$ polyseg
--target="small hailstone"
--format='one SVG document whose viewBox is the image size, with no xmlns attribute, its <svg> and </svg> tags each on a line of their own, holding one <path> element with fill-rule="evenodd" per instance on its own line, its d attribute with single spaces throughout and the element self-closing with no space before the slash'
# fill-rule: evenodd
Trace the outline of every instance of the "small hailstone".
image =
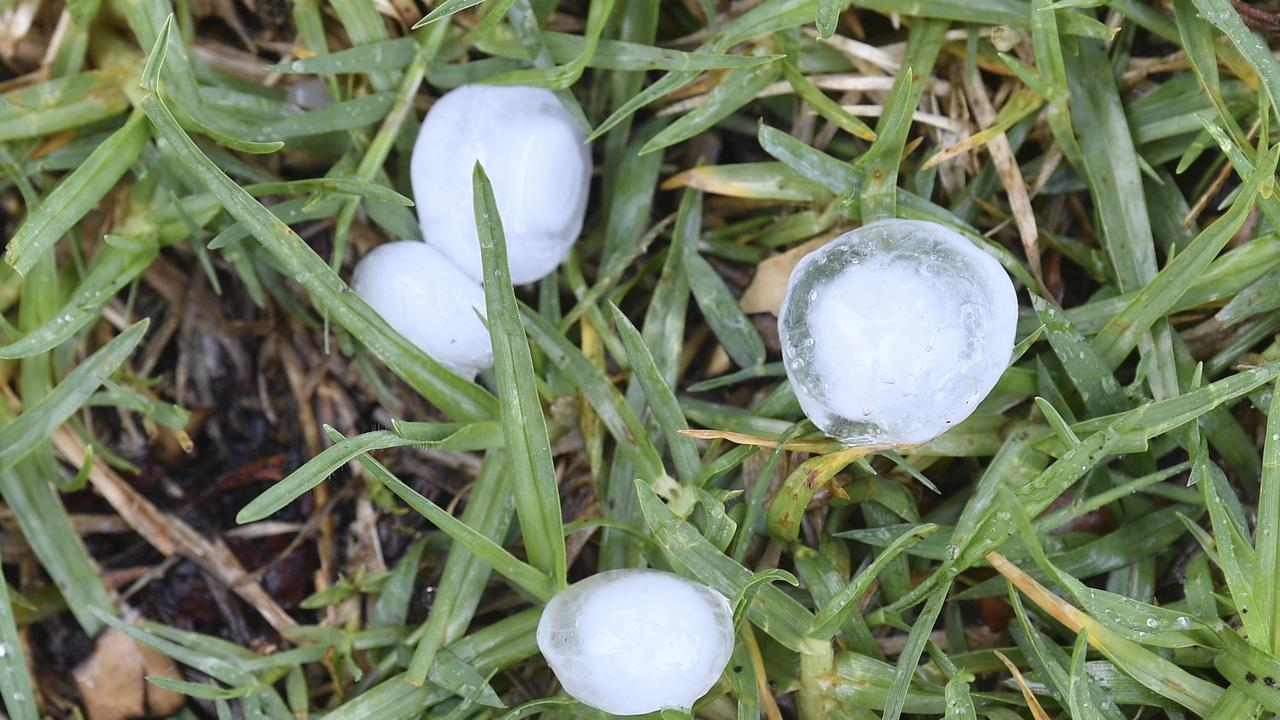
<svg viewBox="0 0 1280 720">
<path fill-rule="evenodd" d="M 909 445 L 927 441 L 968 417 L 996 383 L 1009 362 L 1017 320 L 1015 288 L 1000 265 L 959 233 L 932 222 L 889 220 L 870 224 L 845 234 L 801 260 L 792 273 L 779 319 L 785 369 L 805 414 L 823 431 L 849 445 Z"/>
<path fill-rule="evenodd" d="M 550 600 L 539 622 L 536 642 L 567 693 L 583 703 L 615 715 L 637 715 L 671 707 L 688 709 L 717 682 L 734 648 L 732 611 L 726 598 L 711 588 L 670 573 L 651 570 L 615 570 L 594 575 L 569 587 Z"/>
<path fill-rule="evenodd" d="M 411 177 L 419 219 L 425 239 L 453 259 L 464 272 L 481 281 L 482 265 L 474 218 L 472 186 L 473 166 L 478 159 L 492 183 L 506 238 L 511 278 L 516 285 L 536 281 L 554 270 L 565 257 L 582 229 L 590 184 L 591 158 L 584 132 L 550 91 L 531 87 L 461 86 L 441 97 L 426 114 L 411 160 Z"/>
<path fill-rule="evenodd" d="M 461 272 L 450 260 L 434 248 L 420 241 L 399 241 L 381 245 L 370 252 L 358 263 L 351 281 L 352 289 L 395 329 L 434 359 L 464 378 L 471 379 L 481 370 L 492 365 L 492 348 L 488 330 L 475 312 L 485 310 L 484 289 L 475 281 Z"/>
<path fill-rule="evenodd" d="M 325 82 L 319 78 L 312 77 L 289 85 L 286 91 L 286 96 L 289 101 L 305 109 L 319 109 L 333 106 L 333 99 Z"/>
</svg>

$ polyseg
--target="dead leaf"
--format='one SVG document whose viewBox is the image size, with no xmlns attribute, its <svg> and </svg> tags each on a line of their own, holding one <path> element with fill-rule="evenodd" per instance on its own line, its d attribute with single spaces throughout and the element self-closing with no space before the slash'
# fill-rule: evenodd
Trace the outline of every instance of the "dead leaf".
<svg viewBox="0 0 1280 720">
<path fill-rule="evenodd" d="M 124 720 L 147 716 L 166 717 L 176 712 L 184 705 L 186 699 L 182 695 L 163 689 L 146 681 L 147 675 L 179 680 L 181 676 L 172 660 L 150 648 L 140 645 L 127 635 L 114 628 L 109 628 L 97 640 L 94 652 L 73 671 L 84 705 L 88 720 Z"/>
<path fill-rule="evenodd" d="M 813 239 L 781 254 L 773 256 L 759 263 L 756 273 L 752 281 L 740 298 L 740 305 L 744 312 L 749 313 L 768 312 L 776 316 L 780 309 L 791 273 L 802 258 L 831 240 L 840 233 L 831 233 Z"/>
<path fill-rule="evenodd" d="M 10 61 L 16 56 L 19 45 L 31 29 L 37 17 L 40 7 L 40 0 L 24 0 L 0 11 L 0 56 Z"/>
</svg>

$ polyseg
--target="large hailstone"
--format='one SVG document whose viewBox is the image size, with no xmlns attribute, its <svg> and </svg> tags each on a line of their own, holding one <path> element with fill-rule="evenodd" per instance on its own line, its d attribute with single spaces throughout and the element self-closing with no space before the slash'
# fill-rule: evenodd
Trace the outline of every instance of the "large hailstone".
<svg viewBox="0 0 1280 720">
<path fill-rule="evenodd" d="M 567 587 L 550 601 L 542 614 L 537 631 L 538 646 L 567 693 L 585 704 L 616 715 L 636 715 L 671 707 L 688 709 L 717 682 L 733 651 L 734 633 L 731 608 L 725 597 L 711 588 L 670 573 L 651 570 L 617 570 L 598 574 Z"/>
<path fill-rule="evenodd" d="M 485 295 L 481 285 L 460 271 L 449 259 L 432 247 L 420 241 L 399 241 L 381 245 L 370 252 L 358 263 L 352 278 L 352 288 L 398 332 L 434 359 L 466 379 L 473 379 L 480 370 L 491 366 L 493 361 L 490 334 L 476 311 L 485 312 Z"/>
<path fill-rule="evenodd" d="M 804 413 L 823 431 L 849 445 L 910 445 L 927 441 L 968 417 L 996 383 L 1010 360 L 1017 316 L 1016 292 L 1007 274 L 996 261 L 959 234 L 937 223 L 903 220 L 876 222 L 845 234 L 802 259 L 792 273 L 779 318 L 785 369 Z"/>
<path fill-rule="evenodd" d="M 482 265 L 473 212 L 472 183 L 474 164 L 479 159 L 492 184 L 506 238 L 512 283 L 519 284 L 536 281 L 554 270 L 565 257 L 582 229 L 589 190 L 592 161 L 584 132 L 550 91 L 535 88 L 473 85 L 456 88 L 437 100 L 425 118 L 411 158 L 411 181 L 424 238 L 454 260 L 471 278 L 482 280 Z"/>
</svg>

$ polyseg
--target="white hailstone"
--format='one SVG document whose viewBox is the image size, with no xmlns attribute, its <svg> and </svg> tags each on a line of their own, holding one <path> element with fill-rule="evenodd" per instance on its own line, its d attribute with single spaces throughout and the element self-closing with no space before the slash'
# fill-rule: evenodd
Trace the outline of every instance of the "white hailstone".
<svg viewBox="0 0 1280 720">
<path fill-rule="evenodd" d="M 305 109 L 319 109 L 333 106 L 333 99 L 329 92 L 328 87 L 323 80 L 317 77 L 313 77 L 289 85 L 286 91 L 287 100 Z"/>
<path fill-rule="evenodd" d="M 963 236 L 937 223 L 888 219 L 845 234 L 802 259 L 792 273 L 779 318 L 785 369 L 804 413 L 825 433 L 849 445 L 910 445 L 928 441 L 968 417 L 996 383 L 1010 360 L 1017 318 L 1016 294 L 1010 279 L 998 263 Z"/>
<path fill-rule="evenodd" d="M 464 272 L 481 281 L 482 267 L 473 209 L 472 182 L 474 164 L 479 160 L 492 184 L 505 234 L 511 278 L 514 284 L 533 282 L 553 271 L 567 254 L 582 229 L 590 184 L 591 158 L 584 132 L 550 91 L 533 87 L 462 86 L 443 95 L 427 113 L 413 151 L 410 168 L 415 201 L 424 238 L 454 260 Z"/>
<path fill-rule="evenodd" d="M 734 642 L 732 611 L 725 597 L 711 588 L 667 572 L 635 569 L 607 571 L 578 582 L 556 595 L 544 609 L 537 631 L 537 644 L 566 692 L 581 702 L 614 715 L 637 715 L 671 707 L 688 709 L 717 682 L 732 653 Z"/>
<path fill-rule="evenodd" d="M 402 335 L 434 359 L 464 378 L 473 379 L 479 371 L 492 365 L 492 350 L 489 332 L 476 313 L 486 311 L 483 287 L 463 273 L 442 253 L 423 242 L 412 240 L 387 243 L 377 247 L 360 260 L 353 274 L 351 285 L 354 291 Z"/>
</svg>

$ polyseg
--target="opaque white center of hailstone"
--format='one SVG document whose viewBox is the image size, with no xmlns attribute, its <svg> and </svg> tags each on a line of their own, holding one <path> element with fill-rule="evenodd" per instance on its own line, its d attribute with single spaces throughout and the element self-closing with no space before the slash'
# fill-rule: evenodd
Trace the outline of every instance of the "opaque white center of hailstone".
<svg viewBox="0 0 1280 720">
<path fill-rule="evenodd" d="M 732 611 L 725 597 L 711 588 L 670 573 L 651 570 L 619 570 L 598 574 L 572 585 L 554 597 L 544 611 L 536 634 L 539 647 L 567 693 L 585 704 L 616 715 L 637 715 L 670 707 L 689 708 L 717 682 L 733 651 L 734 641 Z"/>
<path fill-rule="evenodd" d="M 419 240 L 386 243 L 369 252 L 357 265 L 351 283 L 353 290 L 396 330 L 434 359 L 466 379 L 473 379 L 479 371 L 492 365 L 493 357 L 490 336 L 477 311 L 483 314 L 486 306 L 483 288 L 436 249 Z"/>
<path fill-rule="evenodd" d="M 917 444 L 931 439 L 968 417 L 994 386 L 1009 362 L 1016 327 L 1017 307 L 1014 287 L 1000 264 L 961 235 L 939 224 L 917 221 L 893 220 L 874 223 L 845 234 L 804 258 L 793 271 L 779 321 L 786 372 L 804 412 L 820 429 L 848 444 Z"/>
<path fill-rule="evenodd" d="M 592 161 L 584 132 L 550 91 L 535 88 L 473 85 L 456 88 L 440 98 L 427 113 L 413 151 L 410 169 L 416 207 L 425 240 L 453 259 L 463 271 L 478 281 L 484 276 L 474 218 L 472 183 L 474 165 L 478 159 L 490 180 L 504 228 L 512 282 L 520 284 L 536 281 L 558 267 L 581 232 L 588 198 Z"/>
</svg>

